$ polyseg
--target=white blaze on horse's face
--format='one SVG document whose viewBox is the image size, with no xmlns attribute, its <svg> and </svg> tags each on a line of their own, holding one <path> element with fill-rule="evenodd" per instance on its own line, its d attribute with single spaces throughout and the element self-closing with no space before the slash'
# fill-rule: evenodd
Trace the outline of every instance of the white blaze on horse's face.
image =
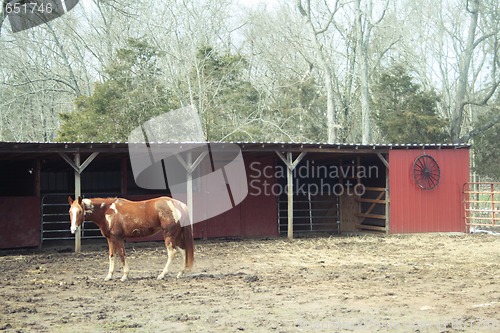
<svg viewBox="0 0 500 333">
<path fill-rule="evenodd" d="M 73 201 L 75 202 L 72 202 L 70 207 L 69 212 L 71 224 L 70 230 L 72 234 L 74 234 L 79 226 L 83 223 L 84 217 L 83 209 L 77 201 Z"/>
<path fill-rule="evenodd" d="M 73 235 L 76 231 L 77 227 L 78 227 L 82 224 L 83 211 L 81 207 L 76 207 L 76 205 L 70 208 L 70 210 L 71 228 L 70 229 Z"/>
</svg>

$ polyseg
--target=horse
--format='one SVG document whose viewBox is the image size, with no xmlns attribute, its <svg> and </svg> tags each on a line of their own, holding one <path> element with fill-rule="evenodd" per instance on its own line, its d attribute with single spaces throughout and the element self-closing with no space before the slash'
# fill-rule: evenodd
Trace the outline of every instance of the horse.
<svg viewBox="0 0 500 333">
<path fill-rule="evenodd" d="M 94 222 L 99 228 L 103 236 L 107 238 L 109 249 L 109 271 L 104 281 L 110 280 L 113 276 L 115 263 L 115 255 L 119 255 L 123 269 L 122 282 L 128 279 L 129 268 L 126 258 L 124 242 L 124 238 L 146 237 L 162 231 L 168 257 L 166 265 L 157 279 L 163 279 L 169 271 L 169 267 L 177 251 L 181 253 L 183 258 L 182 268 L 176 277 L 180 278 L 186 269 L 191 269 L 194 261 L 194 243 L 187 205 L 170 197 L 161 197 L 143 201 L 131 201 L 121 198 L 78 198 L 74 201 L 69 195 L 68 200 L 71 226 L 70 230 L 73 235 L 77 228 L 86 220 Z"/>
</svg>

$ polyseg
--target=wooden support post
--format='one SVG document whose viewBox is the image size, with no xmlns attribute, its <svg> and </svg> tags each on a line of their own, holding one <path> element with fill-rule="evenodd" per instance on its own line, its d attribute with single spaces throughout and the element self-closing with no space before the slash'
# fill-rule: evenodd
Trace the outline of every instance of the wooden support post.
<svg viewBox="0 0 500 333">
<path fill-rule="evenodd" d="M 124 156 L 122 157 L 121 166 L 121 195 L 125 197 L 127 196 L 128 192 L 128 179 L 127 162 L 128 158 Z"/>
<path fill-rule="evenodd" d="M 287 166 L 287 191 L 288 201 L 287 199 L 288 204 L 287 208 L 288 212 L 288 221 L 287 236 L 289 240 L 293 239 L 293 171 L 303 158 L 306 153 L 302 151 L 297 158 L 293 160 L 292 152 L 288 152 L 286 157 L 281 153 L 277 151 L 276 153 L 280 158 Z"/>
<path fill-rule="evenodd" d="M 385 157 L 380 153 L 378 153 L 378 155 L 380 159 L 384 164 L 386 168 L 386 172 L 385 174 L 386 178 L 385 191 L 385 218 L 386 216 L 385 223 L 385 230 L 386 234 L 390 234 L 390 196 L 389 185 L 390 187 L 389 180 L 389 174 L 390 170 L 389 167 L 389 163 Z"/>
<path fill-rule="evenodd" d="M 359 172 L 361 164 L 361 161 L 360 156 L 357 156 L 356 163 L 356 185 L 360 185 L 361 184 L 361 180 L 359 176 Z"/>
<path fill-rule="evenodd" d="M 287 186 L 288 204 L 287 208 L 288 214 L 288 221 L 287 236 L 289 240 L 293 239 L 293 214 L 294 216 L 293 207 L 293 170 L 290 166 L 292 163 L 292 153 L 288 151 L 287 156 Z"/>
<path fill-rule="evenodd" d="M 79 200 L 78 199 L 81 195 L 81 176 L 79 171 L 81 166 L 80 161 L 80 153 L 76 153 L 74 158 L 74 162 L 75 166 L 79 169 L 74 171 L 75 187 L 75 200 Z M 81 251 L 81 226 L 78 226 L 75 232 L 75 254 L 79 254 Z"/>
<path fill-rule="evenodd" d="M 187 168 L 186 167 L 187 175 L 186 183 L 187 185 L 187 203 L 190 221 L 192 226 L 193 222 L 193 188 L 192 173 L 194 170 L 192 167 L 192 152 L 188 150 L 186 158 L 186 162 Z"/>
<path fill-rule="evenodd" d="M 208 155 L 208 151 L 202 151 L 193 163 L 192 158 L 192 152 L 188 150 L 185 161 L 179 154 L 175 154 L 176 158 L 182 165 L 186 171 L 186 195 L 187 193 L 186 203 L 188 207 L 189 215 L 190 215 L 191 227 L 193 224 L 194 213 L 193 210 L 193 187 L 192 174 L 199 165 L 204 158 Z"/>
<path fill-rule="evenodd" d="M 81 157 L 79 152 L 76 152 L 73 160 L 65 153 L 58 153 L 74 170 L 75 188 L 75 201 L 81 194 L 81 174 L 90 163 L 97 157 L 99 153 L 97 152 L 92 153 L 82 164 L 81 161 Z M 78 227 L 75 232 L 75 254 L 79 254 L 81 251 L 81 227 Z"/>
<path fill-rule="evenodd" d="M 385 165 L 386 169 L 385 200 L 385 214 L 386 218 L 385 225 L 385 230 L 386 234 L 389 234 L 390 230 L 390 201 L 389 180 L 389 163 L 387 159 L 381 154 L 383 153 L 377 153 L 377 155 L 384 165 Z"/>
<path fill-rule="evenodd" d="M 41 162 L 38 158 L 35 162 L 34 167 L 33 173 L 34 175 L 34 190 L 33 188 L 34 194 L 35 196 L 40 198 L 41 196 Z"/>
</svg>

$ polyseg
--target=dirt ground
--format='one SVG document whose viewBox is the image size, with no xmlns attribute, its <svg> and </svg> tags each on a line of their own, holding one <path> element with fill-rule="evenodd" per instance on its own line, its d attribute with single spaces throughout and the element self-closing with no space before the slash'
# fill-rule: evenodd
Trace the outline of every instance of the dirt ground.
<svg viewBox="0 0 500 333">
<path fill-rule="evenodd" d="M 42 250 L 0 251 L 0 331 L 11 332 L 314 332 L 500 332 L 500 237 L 488 235 L 457 235 L 425 234 L 401 236 L 366 236 L 305 238 L 294 240 L 196 241 L 194 270 L 180 279 L 174 278 L 180 266 L 180 255 L 174 260 L 172 272 L 162 281 L 155 280 L 166 262 L 166 251 L 162 243 L 127 244 L 131 278 L 125 282 L 120 282 L 121 271 L 109 282 L 103 281 L 108 269 L 106 242 L 83 244 L 83 253 L 76 257 L 70 244 L 48 247 Z"/>
</svg>

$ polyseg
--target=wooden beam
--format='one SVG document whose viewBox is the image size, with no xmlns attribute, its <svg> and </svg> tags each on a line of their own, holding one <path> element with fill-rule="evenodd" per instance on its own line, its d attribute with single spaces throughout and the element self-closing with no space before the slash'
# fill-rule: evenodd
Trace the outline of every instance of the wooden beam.
<svg viewBox="0 0 500 333">
<path fill-rule="evenodd" d="M 369 186 L 365 187 L 366 192 L 367 191 L 378 192 L 385 192 L 386 190 L 386 188 L 382 187 L 367 187 Z"/>
<path fill-rule="evenodd" d="M 192 152 L 188 150 L 186 158 L 186 162 L 179 154 L 174 154 L 177 159 L 190 175 L 198 166 L 204 158 L 208 153 L 208 151 L 205 151 L 201 152 L 194 162 L 192 162 Z"/>
<path fill-rule="evenodd" d="M 366 225 L 358 224 L 357 227 L 359 229 L 369 230 L 378 231 L 385 231 L 385 227 L 376 226 Z"/>
<path fill-rule="evenodd" d="M 81 174 L 85 169 L 99 154 L 99 152 L 94 152 L 80 165 L 79 169 Z"/>
<path fill-rule="evenodd" d="M 58 154 L 73 168 L 75 172 L 79 173 L 80 172 L 79 168 L 73 160 L 65 153 L 63 153 L 59 152 Z M 79 156 L 79 153 L 77 153 L 74 155 L 78 154 Z"/>
<path fill-rule="evenodd" d="M 305 152 L 301 152 L 298 157 L 294 160 L 292 158 L 292 153 L 290 152 L 288 152 L 286 158 L 281 152 L 277 151 L 275 152 L 286 165 L 287 167 L 293 171 L 295 168 L 300 162 L 306 154 Z"/>
<path fill-rule="evenodd" d="M 356 203 L 357 202 L 366 203 L 386 204 L 386 200 L 384 199 L 377 199 L 359 198 L 355 198 Z"/>
<path fill-rule="evenodd" d="M 389 168 L 389 164 L 387 160 L 382 154 L 383 153 L 378 152 L 377 155 L 379 158 L 383 163 L 385 165 L 388 170 Z"/>
<path fill-rule="evenodd" d="M 370 206 L 365 213 L 361 213 L 357 214 L 358 217 L 362 217 L 362 219 L 360 222 L 361 224 L 364 220 L 364 218 L 371 218 L 369 217 L 375 218 L 379 218 L 377 217 L 372 217 L 375 216 L 383 216 L 383 219 L 385 219 L 385 215 L 370 214 L 373 210 L 376 207 L 377 203 L 373 202 Z M 382 196 L 385 194 L 385 190 L 384 192 L 380 192 L 376 199 L 374 200 L 381 200 Z M 369 216 L 372 215 L 374 216 Z"/>
<path fill-rule="evenodd" d="M 81 174 L 85 169 L 99 154 L 99 152 L 94 152 L 82 163 L 78 162 L 78 165 L 75 160 L 74 162 L 66 153 L 63 153 L 59 152 L 59 154 L 77 173 Z M 77 155 L 79 156 L 78 158 L 80 162 L 80 154 L 81 153 L 75 153 L 75 157 Z"/>
<path fill-rule="evenodd" d="M 385 220 L 387 216 L 379 214 L 361 213 L 356 213 L 355 215 L 359 217 L 367 218 L 378 219 Z"/>
</svg>

